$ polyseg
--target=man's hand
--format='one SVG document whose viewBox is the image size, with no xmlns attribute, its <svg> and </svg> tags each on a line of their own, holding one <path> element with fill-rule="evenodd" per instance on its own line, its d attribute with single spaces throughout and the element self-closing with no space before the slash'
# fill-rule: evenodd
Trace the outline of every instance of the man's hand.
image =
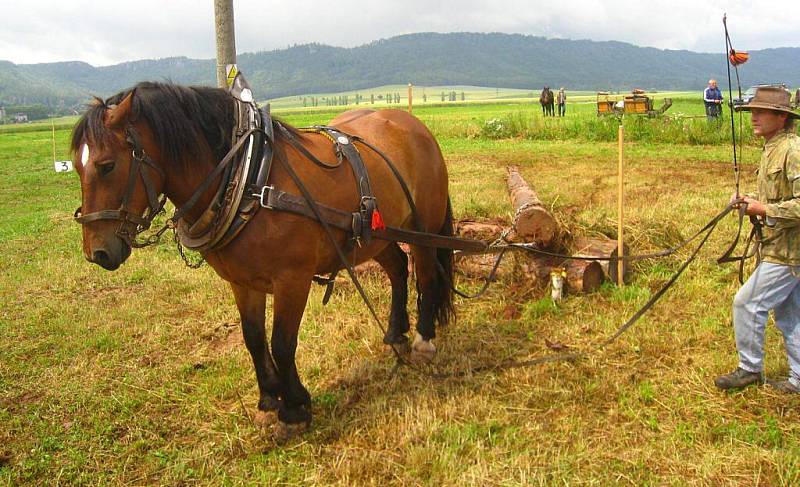
<svg viewBox="0 0 800 487">
<path fill-rule="evenodd" d="M 751 216 L 757 216 L 766 217 L 766 206 L 761 202 L 749 196 L 745 196 L 742 198 L 747 205 L 745 212 L 746 215 Z"/>
</svg>

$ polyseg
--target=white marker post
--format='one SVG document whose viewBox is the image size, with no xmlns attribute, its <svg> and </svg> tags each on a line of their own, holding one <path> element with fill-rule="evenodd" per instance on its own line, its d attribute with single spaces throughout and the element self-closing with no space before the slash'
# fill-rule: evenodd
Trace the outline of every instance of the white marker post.
<svg viewBox="0 0 800 487">
<path fill-rule="evenodd" d="M 413 85 L 409 81 L 408 86 L 408 113 L 411 114 L 413 105 L 412 101 L 413 91 Z"/>
<path fill-rule="evenodd" d="M 64 172 L 68 172 L 72 171 L 73 167 L 72 161 L 68 160 L 64 160 L 60 161 L 56 160 L 56 150 L 55 131 L 54 122 L 51 117 L 52 140 L 53 158 L 54 168 L 55 172 L 59 173 Z"/>
<path fill-rule="evenodd" d="M 623 263 L 622 257 L 623 257 L 623 179 L 623 148 L 624 132 L 623 125 L 620 123 L 618 131 L 618 216 L 617 262 L 617 279 L 619 288 L 624 286 Z"/>
</svg>

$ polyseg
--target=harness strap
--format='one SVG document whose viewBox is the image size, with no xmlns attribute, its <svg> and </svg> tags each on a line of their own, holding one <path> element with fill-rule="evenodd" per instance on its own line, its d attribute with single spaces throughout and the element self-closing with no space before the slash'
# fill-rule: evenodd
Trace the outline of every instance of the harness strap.
<svg viewBox="0 0 800 487">
<path fill-rule="evenodd" d="M 236 143 L 221 161 L 217 165 L 196 190 L 186 203 L 178 209 L 176 211 L 170 219 L 174 222 L 180 220 L 199 200 L 225 168 L 234 158 L 243 145 L 248 141 L 248 136 L 259 129 L 249 129 Z"/>
<path fill-rule="evenodd" d="M 301 197 L 267 186 L 262 193 L 258 195 L 261 199 L 261 206 L 268 209 L 288 212 L 304 216 L 333 226 L 347 232 L 351 230 L 351 214 L 347 212 L 315 202 L 316 210 L 312 209 L 305 198 Z M 460 238 L 414 231 L 386 225 L 385 229 L 373 231 L 373 237 L 383 240 L 408 243 L 427 247 L 446 248 L 471 252 L 486 252 L 489 248 L 489 244 L 484 241 Z"/>
<path fill-rule="evenodd" d="M 141 226 L 145 226 L 150 224 L 150 222 L 144 218 L 127 212 L 123 210 L 103 210 L 84 215 L 82 213 L 82 207 L 79 207 L 74 214 L 74 220 L 80 224 L 84 224 L 99 220 L 107 219 L 124 220 L 126 219 L 131 222 Z"/>
</svg>

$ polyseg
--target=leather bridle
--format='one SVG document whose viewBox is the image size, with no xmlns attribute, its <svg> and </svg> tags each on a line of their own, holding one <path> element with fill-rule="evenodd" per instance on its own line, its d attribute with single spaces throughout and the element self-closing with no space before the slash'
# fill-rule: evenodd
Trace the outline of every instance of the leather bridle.
<svg viewBox="0 0 800 487">
<path fill-rule="evenodd" d="M 132 247 L 139 248 L 154 244 L 158 241 L 155 235 L 143 241 L 138 241 L 136 237 L 150 228 L 152 222 L 158 214 L 162 212 L 166 201 L 166 195 L 161 196 L 147 170 L 148 167 L 156 171 L 163 182 L 165 178 L 165 173 L 147 154 L 141 144 L 139 134 L 133 126 L 128 126 L 125 130 L 126 140 L 131 149 L 131 160 L 125 192 L 118 210 L 102 210 L 86 214 L 82 214 L 82 206 L 75 209 L 74 220 L 82 225 L 101 220 L 115 220 L 121 222 L 114 233 Z M 129 207 L 132 199 L 134 190 L 138 179 L 142 181 L 149 204 L 142 214 L 133 213 Z M 157 238 L 167 228 L 158 231 Z"/>
</svg>

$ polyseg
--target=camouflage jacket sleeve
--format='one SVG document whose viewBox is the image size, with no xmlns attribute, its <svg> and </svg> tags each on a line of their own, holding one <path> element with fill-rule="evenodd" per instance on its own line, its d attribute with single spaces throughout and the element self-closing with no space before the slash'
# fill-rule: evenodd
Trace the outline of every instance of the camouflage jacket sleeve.
<svg viewBox="0 0 800 487">
<path fill-rule="evenodd" d="M 800 225 L 800 150 L 789 150 L 786 157 L 785 168 L 786 183 L 791 193 L 792 197 L 780 202 L 768 204 L 766 206 L 766 214 L 768 221 L 773 220 L 775 229 L 788 228 Z"/>
</svg>

